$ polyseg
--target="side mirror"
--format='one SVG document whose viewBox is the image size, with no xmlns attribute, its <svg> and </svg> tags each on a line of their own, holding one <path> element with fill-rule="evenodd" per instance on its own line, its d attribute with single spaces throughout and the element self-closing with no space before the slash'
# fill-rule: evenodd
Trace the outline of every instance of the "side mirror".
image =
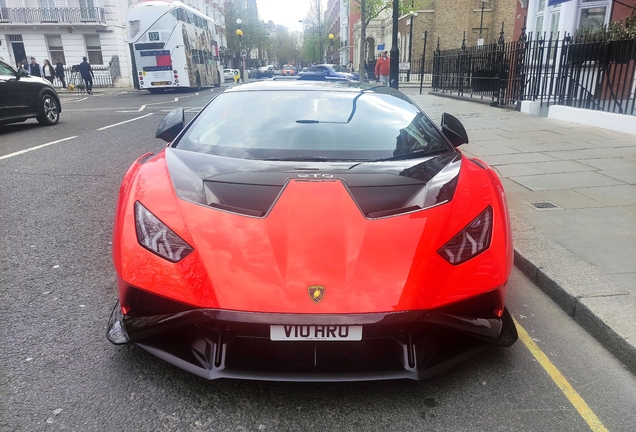
<svg viewBox="0 0 636 432">
<path fill-rule="evenodd" d="M 461 122 L 455 117 L 447 113 L 443 113 L 441 121 L 442 132 L 451 143 L 453 146 L 457 147 L 461 145 L 469 142 L 468 136 Z"/>
<path fill-rule="evenodd" d="M 155 137 L 163 140 L 167 142 L 172 142 L 176 137 L 185 127 L 185 114 L 183 108 L 178 108 L 173 110 L 167 114 L 158 126 Z"/>
</svg>

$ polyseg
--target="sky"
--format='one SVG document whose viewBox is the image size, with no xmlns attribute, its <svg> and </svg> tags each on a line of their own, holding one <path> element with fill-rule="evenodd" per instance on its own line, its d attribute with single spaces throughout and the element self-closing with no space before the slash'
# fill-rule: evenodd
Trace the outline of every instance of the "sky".
<svg viewBox="0 0 636 432">
<path fill-rule="evenodd" d="M 270 20 L 276 24 L 284 25 L 291 31 L 299 31 L 303 29 L 302 24 L 297 21 L 304 19 L 309 9 L 310 0 L 257 0 L 256 2 L 260 19 L 266 22 Z M 326 7 L 326 2 L 324 2 L 323 7 Z"/>
</svg>

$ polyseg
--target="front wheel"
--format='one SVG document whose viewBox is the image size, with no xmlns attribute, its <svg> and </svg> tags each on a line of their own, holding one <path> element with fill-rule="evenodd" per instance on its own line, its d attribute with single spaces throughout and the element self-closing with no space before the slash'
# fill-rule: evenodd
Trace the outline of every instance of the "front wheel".
<svg viewBox="0 0 636 432">
<path fill-rule="evenodd" d="M 59 105 L 55 98 L 49 94 L 44 94 L 41 99 L 39 103 L 39 110 L 37 120 L 40 124 L 47 126 L 54 125 L 58 123 L 60 110 Z"/>
</svg>

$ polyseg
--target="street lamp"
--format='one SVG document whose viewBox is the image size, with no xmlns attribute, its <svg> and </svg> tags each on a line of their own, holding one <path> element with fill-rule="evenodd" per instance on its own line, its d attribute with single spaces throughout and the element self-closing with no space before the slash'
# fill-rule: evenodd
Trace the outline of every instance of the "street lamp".
<svg viewBox="0 0 636 432">
<path fill-rule="evenodd" d="M 330 63 L 333 63 L 333 43 L 334 35 L 330 33 L 328 36 L 330 43 Z"/>
<path fill-rule="evenodd" d="M 239 57 L 239 61 L 240 79 L 242 83 L 243 81 L 243 71 L 242 50 L 242 39 L 243 33 L 241 29 L 240 28 L 241 23 L 242 25 L 242 21 L 240 18 L 236 20 L 237 27 L 236 34 L 238 36 L 239 42 L 239 51 L 238 53 Z"/>
<path fill-rule="evenodd" d="M 407 72 L 407 81 L 410 82 L 411 65 L 412 57 L 412 40 L 414 23 L 413 20 L 415 16 L 418 16 L 415 12 L 411 10 L 409 13 L 410 17 L 410 22 L 409 27 L 410 25 L 409 44 L 409 54 L 408 58 L 409 64 L 409 69 Z"/>
<path fill-rule="evenodd" d="M 399 59 L 398 36 L 398 16 L 399 0 L 393 0 L 392 31 L 392 47 L 390 51 L 390 87 L 398 89 Z M 361 71 L 361 76 L 363 76 Z"/>
<path fill-rule="evenodd" d="M 481 15 L 480 26 L 478 42 L 477 41 L 478 46 L 483 46 L 482 30 L 483 26 L 483 20 L 485 4 L 485 0 L 482 0 L 481 5 Z"/>
</svg>

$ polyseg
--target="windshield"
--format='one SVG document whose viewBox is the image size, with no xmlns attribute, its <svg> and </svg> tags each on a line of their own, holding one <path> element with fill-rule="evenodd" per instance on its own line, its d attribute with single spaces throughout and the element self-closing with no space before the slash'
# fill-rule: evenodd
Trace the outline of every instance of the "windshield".
<svg viewBox="0 0 636 432">
<path fill-rule="evenodd" d="M 453 150 L 431 121 L 414 105 L 407 100 L 390 95 L 371 91 L 353 92 L 347 91 L 281 90 L 277 91 L 245 91 L 221 94 L 200 114 L 174 146 L 186 150 L 218 155 L 249 159 L 334 160 L 355 160 L 364 161 L 410 155 L 419 156 Z"/>
<path fill-rule="evenodd" d="M 341 65 L 332 65 L 333 69 L 337 72 L 346 73 L 350 73 L 350 71 L 345 67 Z"/>
</svg>

